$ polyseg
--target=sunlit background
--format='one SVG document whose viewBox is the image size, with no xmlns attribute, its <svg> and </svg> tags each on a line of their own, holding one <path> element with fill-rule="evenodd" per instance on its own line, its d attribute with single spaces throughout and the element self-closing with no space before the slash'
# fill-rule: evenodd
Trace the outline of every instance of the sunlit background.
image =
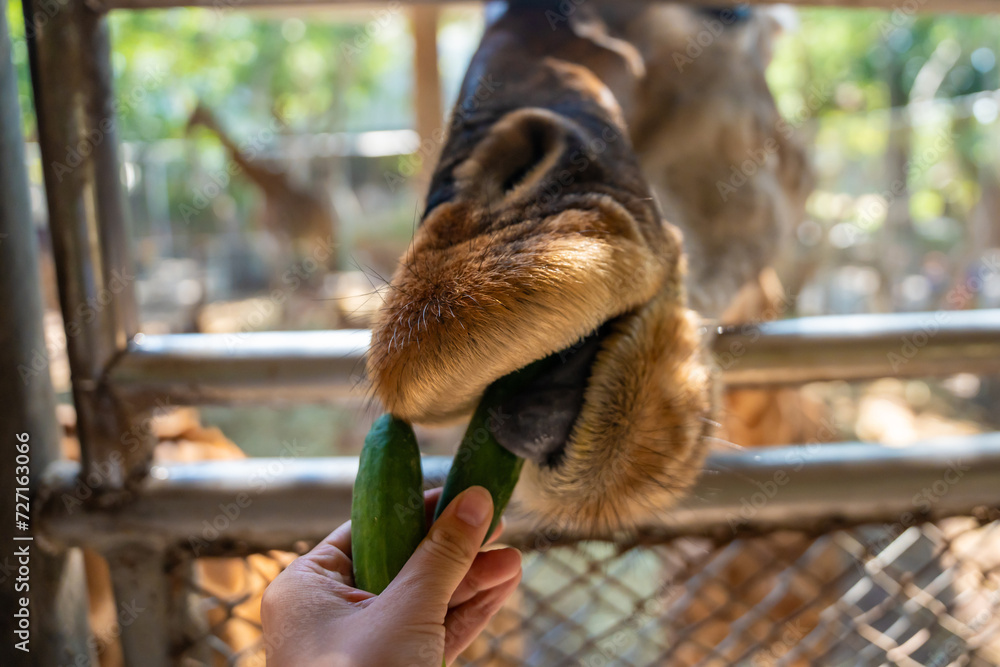
<svg viewBox="0 0 1000 667">
<path fill-rule="evenodd" d="M 159 333 L 200 331 L 239 334 L 250 330 L 364 328 L 378 301 L 378 293 L 410 239 L 434 146 L 420 146 L 414 96 L 414 42 L 409 9 L 392 3 L 370 8 L 197 9 L 113 13 L 112 23 L 119 126 L 143 331 Z M 780 109 L 811 146 L 819 184 L 778 268 L 787 296 L 786 316 L 1000 307 L 1000 17 L 907 15 L 899 12 L 779 9 L 784 28 L 768 75 Z M 975 432 L 997 424 L 998 385 L 967 374 L 939 381 L 891 380 L 863 384 L 827 383 L 802 389 L 834 413 L 840 439 L 859 438 L 893 444 L 940 433 Z M 355 453 L 373 415 L 360 403 L 275 409 L 201 408 L 203 422 L 217 425 L 250 454 L 274 454 L 282 443 L 295 442 L 303 454 Z M 448 5 L 439 12 L 438 59 L 443 109 L 448 110 L 484 25 L 480 5 Z M 37 222 L 44 241 L 45 209 L 20 5 L 9 4 Z M 325 215 L 334 233 L 331 257 L 314 258 L 300 251 L 282 227 L 295 212 L 281 206 L 290 196 L 310 204 L 309 214 Z M 45 267 L 52 349 L 59 347 L 60 328 L 49 259 Z M 68 401 L 68 370 L 54 355 L 53 376 L 64 401 Z M 258 180 L 245 168 L 233 169 L 234 154 L 227 141 L 251 155 Z"/>
</svg>

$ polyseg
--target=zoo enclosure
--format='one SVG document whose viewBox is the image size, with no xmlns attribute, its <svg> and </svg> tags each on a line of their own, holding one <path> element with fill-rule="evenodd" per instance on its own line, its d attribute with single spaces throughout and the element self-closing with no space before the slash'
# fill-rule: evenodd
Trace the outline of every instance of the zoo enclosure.
<svg viewBox="0 0 1000 667">
<path fill-rule="evenodd" d="M 25 392 L 2 409 L 36 437 L 34 466 L 47 468 L 35 495 L 38 542 L 46 544 L 45 578 L 33 595 L 45 638 L 34 655 L 40 665 L 70 664 L 90 651 L 76 546 L 94 547 L 108 558 L 117 599 L 139 601 L 145 611 L 120 629 L 127 664 L 157 667 L 225 653 L 210 641 L 196 587 L 188 597 L 173 594 L 173 583 L 192 578 L 191 535 L 232 498 L 249 491 L 260 466 L 275 466 L 273 478 L 248 507 L 198 555 L 243 555 L 316 541 L 348 513 L 354 461 L 253 461 L 149 468 L 152 443 L 142 425 L 161 400 L 175 404 L 329 400 L 356 387 L 368 334 L 359 331 L 248 334 L 235 349 L 215 335 L 144 336 L 139 330 L 131 287 L 114 279 L 129 269 L 114 120 L 107 11 L 184 5 L 215 6 L 214 2 L 66 0 L 63 4 L 25 2 L 30 54 L 49 212 L 83 457 L 82 468 L 59 461 L 49 394 Z M 835 612 L 794 638 L 776 660 L 837 660 L 835 643 L 860 638 L 859 653 L 915 665 L 922 649 L 943 664 L 976 660 L 984 629 L 997 632 L 996 597 L 996 568 L 948 550 L 962 534 L 993 530 L 1000 499 L 1000 434 L 951 441 L 946 453 L 934 442 L 899 453 L 868 445 L 771 450 L 713 458 L 692 500 L 627 544 L 581 545 L 572 534 L 533 534 L 525 525 L 512 525 L 507 538 L 535 553 L 526 567 L 563 569 L 564 584 L 551 591 L 527 585 L 520 616 L 540 624 L 534 631 L 522 619 L 492 641 L 495 659 L 538 664 L 603 659 L 609 664 L 645 664 L 693 644 L 700 660 L 739 660 L 774 643 L 753 633 L 756 621 L 771 618 L 778 598 L 748 596 L 706 611 L 694 609 L 713 580 L 724 589 L 747 587 L 722 574 L 738 553 L 781 583 L 810 573 L 817 552 L 841 554 L 824 573 L 836 583 L 828 610 L 853 603 L 863 622 L 847 626 Z M 718 333 L 713 343 L 726 382 L 732 385 L 767 385 L 821 380 L 1000 372 L 1000 311 L 797 319 Z M 5 337 L 21 343 L 3 350 L 15 367 L 40 347 L 40 303 L 19 284 L 32 270 L 12 261 L 4 275 Z M 14 141 L 5 140 L 0 161 L 16 228 L 4 251 L 21 262 L 35 252 L 17 165 L 24 161 Z M 885 539 L 866 537 L 873 525 L 894 526 L 914 505 L 912 498 L 944 481 L 957 451 L 968 470 L 927 508 Z M 636 587 L 616 564 L 634 556 L 654 563 L 657 575 L 680 581 L 671 596 Z M 981 598 L 967 619 L 955 600 L 937 600 L 964 567 L 979 572 Z M 914 2 L 919 10 L 997 11 L 996 0 Z M 618 617 L 597 629 L 575 617 L 559 603 L 590 590 L 583 606 L 593 618 Z M 763 503 L 755 502 L 791 458 L 803 461 L 797 475 Z M 17 96 L 3 90 L 3 137 L 18 135 Z M 600 644 L 624 626 L 633 638 L 631 649 Z M 66 170 L 66 148 L 84 143 L 93 149 Z M 964 532 L 925 522 L 971 516 Z M 94 493 L 79 511 L 69 511 L 81 483 Z M 609 574 L 617 594 L 591 585 L 604 568 Z M 914 351 L 901 366 L 891 361 L 908 339 Z M 718 640 L 705 629 L 720 621 L 728 628 Z M 953 636 L 962 641 L 956 659 L 944 648 Z M 892 7 L 884 0 L 835 4 Z M 932 571 L 928 582 L 907 576 Z M 445 464 L 428 460 L 429 474 Z M 933 622 L 914 622 L 926 610 Z M 882 597 L 860 603 L 874 589 Z M 846 556 L 861 566 L 842 568 Z M 733 540 L 734 516 L 741 536 Z"/>
</svg>

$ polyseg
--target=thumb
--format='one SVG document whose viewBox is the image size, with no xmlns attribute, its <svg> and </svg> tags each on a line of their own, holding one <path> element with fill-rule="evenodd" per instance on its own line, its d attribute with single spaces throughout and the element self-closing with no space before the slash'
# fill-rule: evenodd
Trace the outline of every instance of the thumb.
<svg viewBox="0 0 1000 667">
<path fill-rule="evenodd" d="M 443 623 L 451 597 L 471 567 L 485 538 L 493 513 L 493 502 L 490 493 L 482 487 L 474 486 L 462 492 L 447 506 L 401 571 L 379 598 L 389 600 L 395 612 L 405 618 L 420 618 L 432 623 Z"/>
</svg>

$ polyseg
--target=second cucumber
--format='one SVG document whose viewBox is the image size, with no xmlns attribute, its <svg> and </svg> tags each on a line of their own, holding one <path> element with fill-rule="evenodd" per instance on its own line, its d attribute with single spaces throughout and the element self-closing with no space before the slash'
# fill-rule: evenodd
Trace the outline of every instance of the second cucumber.
<svg viewBox="0 0 1000 667">
<path fill-rule="evenodd" d="M 399 572 L 427 533 L 426 518 L 423 502 L 421 460 L 416 438 L 409 424 L 386 413 L 376 421 L 368 433 L 361 455 L 353 494 L 351 514 L 352 557 L 356 587 L 375 594 L 381 593 Z"/>
</svg>

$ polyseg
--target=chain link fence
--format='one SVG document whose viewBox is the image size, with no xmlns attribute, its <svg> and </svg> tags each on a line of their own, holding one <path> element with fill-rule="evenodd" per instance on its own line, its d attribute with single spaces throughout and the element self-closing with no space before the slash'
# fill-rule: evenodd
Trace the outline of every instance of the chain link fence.
<svg viewBox="0 0 1000 667">
<path fill-rule="evenodd" d="M 821 666 L 984 667 L 1000 665 L 1000 521 L 994 512 L 913 525 L 898 523 L 863 526 L 816 535 L 783 531 L 720 542 L 702 538 L 680 538 L 664 543 L 585 542 L 525 552 L 523 582 L 516 594 L 457 664 L 472 666 L 588 667 L 665 665 L 674 666 Z M 179 665 L 264 666 L 259 609 L 261 591 L 295 556 L 284 552 L 271 552 L 242 559 L 204 559 L 180 562 L 171 570 L 175 584 L 178 627 L 172 629 Z"/>
</svg>

